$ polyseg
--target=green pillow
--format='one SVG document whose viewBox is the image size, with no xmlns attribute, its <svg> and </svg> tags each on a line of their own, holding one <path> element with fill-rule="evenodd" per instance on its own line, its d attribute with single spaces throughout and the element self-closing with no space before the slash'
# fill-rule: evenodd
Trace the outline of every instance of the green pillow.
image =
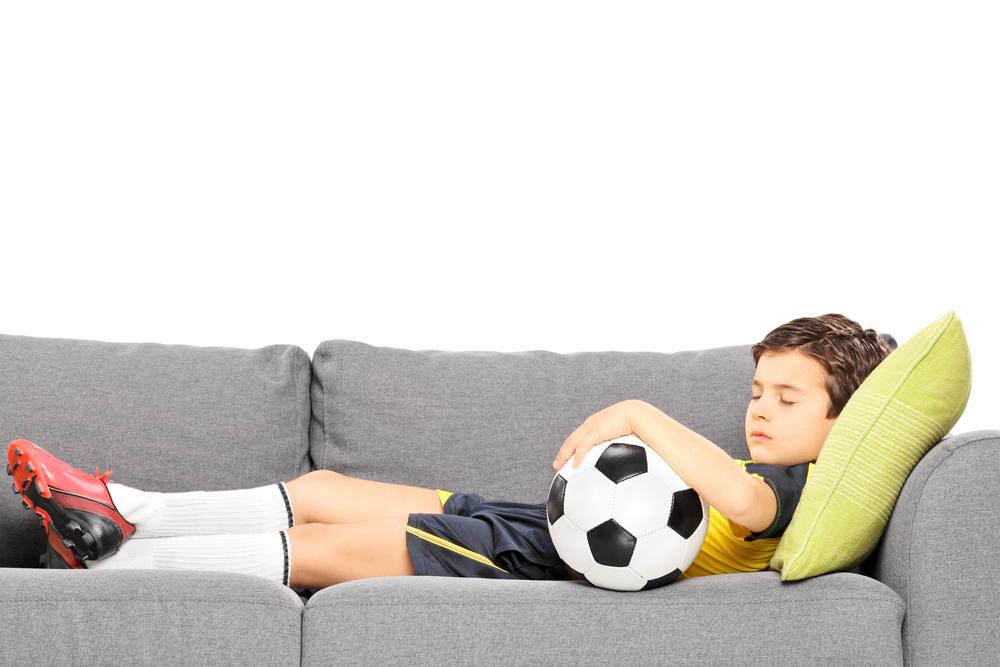
<svg viewBox="0 0 1000 667">
<path fill-rule="evenodd" d="M 893 351 L 869 374 L 848 401 L 826 439 L 791 520 L 770 561 L 770 568 L 781 572 L 781 580 L 797 580 L 856 567 L 875 549 L 887 524 L 905 480 L 926 452 L 948 434 L 966 408 L 971 389 L 971 358 L 961 322 L 952 309 Z"/>
</svg>

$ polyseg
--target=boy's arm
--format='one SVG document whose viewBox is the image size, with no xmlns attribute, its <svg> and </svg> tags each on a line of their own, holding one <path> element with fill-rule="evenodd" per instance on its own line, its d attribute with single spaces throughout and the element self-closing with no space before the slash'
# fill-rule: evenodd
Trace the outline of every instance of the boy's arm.
<svg viewBox="0 0 1000 667">
<path fill-rule="evenodd" d="M 722 449 L 701 435 L 685 426 L 651 404 L 641 401 L 633 422 L 633 432 L 665 460 L 683 480 L 691 486 L 706 502 L 732 521 L 756 532 L 762 531 L 770 525 L 776 514 L 776 499 L 766 483 L 751 476 Z"/>
<path fill-rule="evenodd" d="M 736 522 L 756 533 L 761 532 L 771 526 L 777 515 L 777 501 L 775 491 L 763 480 L 750 476 L 753 499 L 741 520 Z"/>
</svg>

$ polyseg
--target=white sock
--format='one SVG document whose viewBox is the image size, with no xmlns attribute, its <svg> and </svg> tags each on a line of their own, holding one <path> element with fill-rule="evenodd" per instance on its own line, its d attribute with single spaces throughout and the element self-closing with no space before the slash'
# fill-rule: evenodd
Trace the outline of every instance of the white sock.
<svg viewBox="0 0 1000 667">
<path fill-rule="evenodd" d="M 291 567 L 291 543 L 286 530 L 249 534 L 194 535 L 137 540 L 133 539 L 126 540 L 114 555 L 95 561 L 82 561 L 87 569 L 158 569 L 226 571 L 258 575 L 287 586 Z"/>
<path fill-rule="evenodd" d="M 187 535 L 206 535 L 272 532 L 291 527 L 294 523 L 290 498 L 283 482 L 247 489 L 169 493 L 144 491 L 109 481 L 107 487 L 114 503 L 124 518 L 137 527 L 132 539 L 169 537 Z"/>
</svg>

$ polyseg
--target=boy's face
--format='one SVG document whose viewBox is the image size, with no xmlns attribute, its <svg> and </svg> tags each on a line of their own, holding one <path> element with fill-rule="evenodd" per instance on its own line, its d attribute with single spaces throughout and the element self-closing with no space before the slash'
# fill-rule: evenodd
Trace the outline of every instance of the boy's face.
<svg viewBox="0 0 1000 667">
<path fill-rule="evenodd" d="M 753 398 L 749 401 L 745 422 L 745 434 L 751 457 L 754 462 L 789 466 L 814 461 L 837 418 L 826 418 L 831 402 L 825 387 L 826 372 L 821 363 L 808 355 L 797 350 L 779 353 L 766 351 L 759 359 L 751 389 Z M 756 430 L 765 433 L 770 439 L 758 439 L 751 436 Z M 786 384 L 802 389 L 778 388 L 777 384 Z"/>
</svg>

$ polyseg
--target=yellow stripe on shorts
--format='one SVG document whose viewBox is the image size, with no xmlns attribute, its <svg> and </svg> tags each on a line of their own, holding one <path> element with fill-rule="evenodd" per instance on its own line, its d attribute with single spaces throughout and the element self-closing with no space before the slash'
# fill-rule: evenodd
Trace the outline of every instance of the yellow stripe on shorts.
<svg viewBox="0 0 1000 667">
<path fill-rule="evenodd" d="M 407 525 L 406 531 L 421 539 L 459 554 L 508 574 L 510 573 L 493 563 L 488 557 L 445 539 L 414 527 Z"/>
<path fill-rule="evenodd" d="M 486 565 L 493 567 L 505 573 L 510 573 L 495 564 L 487 557 L 483 555 L 443 538 L 414 527 L 407 525 L 405 530 L 414 536 L 436 545 L 442 547 Z M 445 503 L 454 493 L 441 489 L 436 489 L 443 508 Z"/>
</svg>

